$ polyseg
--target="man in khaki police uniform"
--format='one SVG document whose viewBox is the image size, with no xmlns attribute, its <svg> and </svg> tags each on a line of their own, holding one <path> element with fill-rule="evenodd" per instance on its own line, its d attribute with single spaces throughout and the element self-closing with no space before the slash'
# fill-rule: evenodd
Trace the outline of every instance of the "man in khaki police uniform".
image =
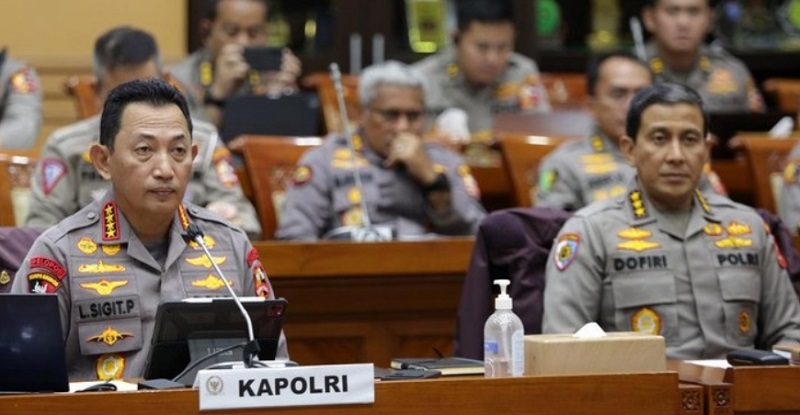
<svg viewBox="0 0 800 415">
<path fill-rule="evenodd" d="M 784 268 L 786 264 L 763 220 L 753 209 L 696 188 L 709 155 L 708 118 L 699 95 L 685 86 L 668 82 L 654 85 L 637 93 L 632 102 L 621 147 L 624 155 L 636 168 L 638 175 L 621 197 L 593 204 L 579 211 L 565 224 L 555 242 L 547 263 L 543 331 L 547 333 L 571 333 L 592 320 L 608 331 L 633 331 L 664 335 L 669 359 L 724 358 L 729 351 L 742 348 L 770 349 L 775 343 L 800 343 L 800 307 Z"/>
<path fill-rule="evenodd" d="M 719 47 L 704 45 L 704 38 L 712 27 L 713 15 L 711 0 L 648 0 L 643 10 L 643 21 L 648 31 L 653 34 L 653 41 L 647 45 L 646 51 L 649 62 L 657 81 L 669 81 L 686 84 L 701 95 L 706 106 L 710 112 L 760 112 L 765 110 L 763 99 L 749 71 L 742 62 Z"/>
<path fill-rule="evenodd" d="M 6 50 L 1 50 L 0 55 L 0 149 L 32 149 L 36 144 L 36 140 L 40 130 L 42 121 L 42 92 L 41 83 L 35 69 L 23 62 L 10 58 Z"/>
<path fill-rule="evenodd" d="M 631 100 L 636 92 L 652 84 L 652 75 L 648 67 L 634 56 L 626 53 L 612 53 L 592 59 L 587 71 L 587 106 L 596 124 L 594 132 L 586 139 L 565 142 L 543 159 L 540 165 L 535 205 L 573 211 L 581 208 L 593 202 L 618 196 L 624 192 L 635 171 L 628 163 L 619 148 L 619 140 L 625 133 L 625 120 Z M 701 189 L 714 191 L 722 196 L 726 193 L 717 175 L 707 168 L 706 173 L 701 180 Z"/>
<path fill-rule="evenodd" d="M 192 124 L 186 102 L 180 92 L 161 79 L 124 83 L 110 92 L 103 109 L 99 142 L 93 145 L 90 152 L 92 163 L 103 178 L 111 181 L 112 187 L 105 195 L 48 230 L 37 239 L 19 270 L 11 292 L 55 293 L 59 298 L 70 379 L 89 379 L 136 378 L 142 376 L 153 333 L 156 309 L 160 303 L 191 297 L 226 296 L 227 292 L 219 276 L 212 270 L 208 259 L 194 242 L 189 242 L 186 232 L 188 225 L 195 222 L 205 234 L 212 256 L 239 295 L 275 297 L 258 256 L 244 232 L 209 211 L 183 201 L 197 147 L 192 141 Z M 287 357 L 286 344 L 282 340 L 277 356 Z"/>
<path fill-rule="evenodd" d="M 454 37 L 455 46 L 418 62 L 413 66 L 421 72 L 429 83 L 426 105 L 431 115 L 437 115 L 447 108 L 454 107 L 463 109 L 468 114 L 468 129 L 474 140 L 490 139 L 493 114 L 499 112 L 547 112 L 550 108 L 548 97 L 535 62 L 519 54 L 513 52 L 515 35 L 512 3 L 507 0 L 466 0 L 458 3 L 458 30 Z"/>
<path fill-rule="evenodd" d="M 360 77 L 359 96 L 363 110 L 359 130 L 353 138 L 355 153 L 351 150 L 345 137 L 329 136 L 321 147 L 312 150 L 303 156 L 295 173 L 293 183 L 288 192 L 277 235 L 281 239 L 315 240 L 342 226 L 359 226 L 365 223 L 361 202 L 363 197 L 372 224 L 391 226 L 399 237 L 424 235 L 429 232 L 448 235 L 474 234 L 485 213 L 478 200 L 479 196 L 477 185 L 463 161 L 458 155 L 435 144 L 424 142 L 421 137 L 424 110 L 423 77 L 409 66 L 393 61 L 366 68 Z M 355 169 L 360 170 L 361 190 L 356 184 Z"/>
<path fill-rule="evenodd" d="M 102 196 L 111 185 L 94 170 L 89 155 L 89 148 L 98 141 L 100 116 L 98 115 L 55 131 L 47 140 L 41 153 L 37 167 L 32 179 L 31 201 L 26 224 L 30 226 L 51 226 Z M 241 227 L 253 238 L 260 238 L 261 229 L 254 207 L 243 195 L 238 179 L 232 166 L 230 152 L 219 142 L 215 127 L 203 122 L 195 122 L 193 136 L 200 149 L 185 198 L 189 201 L 206 207 Z M 147 32 L 127 27 L 119 27 L 111 30 L 98 39 L 95 46 L 95 73 L 98 80 L 101 97 L 117 85 L 131 80 L 158 77 L 162 75 L 161 62 L 155 40 Z"/>
<path fill-rule="evenodd" d="M 243 53 L 246 46 L 264 46 L 267 40 L 267 29 L 266 24 L 268 8 L 265 0 L 209 0 L 206 15 L 201 22 L 201 30 L 205 37 L 204 47 L 195 52 L 170 70 L 171 75 L 181 83 L 191 109 L 192 115 L 221 127 L 225 105 L 228 99 L 237 94 L 262 93 L 282 93 L 296 91 L 296 80 L 301 72 L 301 62 L 288 48 L 283 50 L 280 71 L 264 73 L 253 71 L 245 60 Z"/>
</svg>

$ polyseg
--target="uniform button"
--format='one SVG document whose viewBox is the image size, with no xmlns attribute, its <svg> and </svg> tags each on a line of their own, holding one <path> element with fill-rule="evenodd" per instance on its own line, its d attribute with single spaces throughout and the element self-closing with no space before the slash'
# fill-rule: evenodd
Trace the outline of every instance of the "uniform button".
<svg viewBox="0 0 800 415">
<path fill-rule="evenodd" d="M 95 219 L 96 215 L 96 213 L 94 212 L 90 212 L 87 214 L 87 218 L 91 220 Z"/>
<path fill-rule="evenodd" d="M 198 209 L 197 207 L 193 207 L 191 208 L 190 209 L 191 213 L 196 214 L 200 211 Z"/>
</svg>

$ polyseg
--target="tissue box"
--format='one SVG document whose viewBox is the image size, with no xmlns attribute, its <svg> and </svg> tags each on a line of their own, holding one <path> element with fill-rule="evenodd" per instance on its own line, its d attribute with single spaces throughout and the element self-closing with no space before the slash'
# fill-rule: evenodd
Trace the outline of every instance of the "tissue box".
<svg viewBox="0 0 800 415">
<path fill-rule="evenodd" d="M 581 338 L 568 334 L 529 335 L 524 337 L 525 347 L 525 375 L 552 375 L 656 372 L 666 370 L 666 360 L 664 337 L 633 332 L 608 333 L 603 337 Z"/>
</svg>

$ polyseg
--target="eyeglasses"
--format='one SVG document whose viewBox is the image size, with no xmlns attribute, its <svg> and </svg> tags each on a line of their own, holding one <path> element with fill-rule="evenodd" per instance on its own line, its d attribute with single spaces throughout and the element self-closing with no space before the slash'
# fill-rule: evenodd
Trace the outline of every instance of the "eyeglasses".
<svg viewBox="0 0 800 415">
<path fill-rule="evenodd" d="M 406 118 L 408 122 L 416 122 L 423 116 L 424 112 L 422 111 L 405 111 L 393 109 L 380 109 L 372 108 L 371 110 L 379 114 L 385 121 L 390 122 L 397 122 L 402 115 Z"/>
</svg>

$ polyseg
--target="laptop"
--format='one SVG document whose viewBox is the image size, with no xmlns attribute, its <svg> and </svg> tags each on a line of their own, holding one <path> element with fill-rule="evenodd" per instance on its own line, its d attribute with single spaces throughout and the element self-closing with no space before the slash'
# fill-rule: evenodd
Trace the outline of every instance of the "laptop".
<svg viewBox="0 0 800 415">
<path fill-rule="evenodd" d="M 0 299 L 0 315 L 2 319 L 0 326 L 0 393 L 7 392 L 67 392 L 69 388 L 64 342 L 61 325 L 58 298 L 53 294 L 1 294 Z"/>
<path fill-rule="evenodd" d="M 315 93 L 300 92 L 295 94 L 272 97 L 261 95 L 246 95 L 232 97 L 226 104 L 221 131 L 222 140 L 226 143 L 241 135 L 247 134 L 254 135 L 311 136 L 321 135 L 321 118 L 320 103 Z"/>
<path fill-rule="evenodd" d="M 795 114 L 782 112 L 770 112 L 768 113 L 711 113 L 710 118 L 709 129 L 717 138 L 717 144 L 712 149 L 712 159 L 734 159 L 736 155 L 727 144 L 737 133 L 744 132 L 767 132 L 785 116 L 789 116 L 794 119 Z"/>
</svg>

